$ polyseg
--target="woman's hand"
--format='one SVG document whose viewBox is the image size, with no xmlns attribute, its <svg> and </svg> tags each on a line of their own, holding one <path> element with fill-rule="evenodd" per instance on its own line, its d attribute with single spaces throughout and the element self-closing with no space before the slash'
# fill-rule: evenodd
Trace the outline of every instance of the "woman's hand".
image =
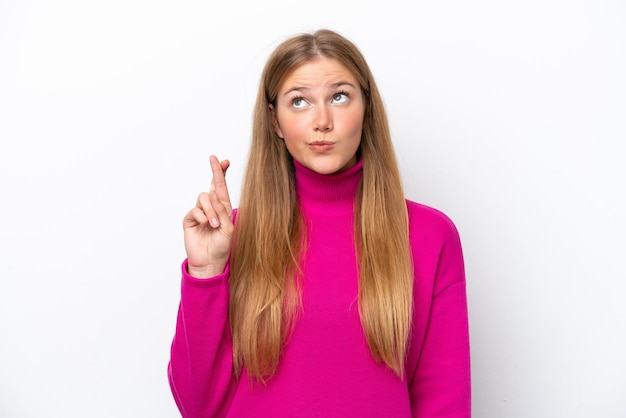
<svg viewBox="0 0 626 418">
<path fill-rule="evenodd" d="M 215 156 L 210 155 L 210 163 L 213 175 L 210 191 L 201 193 L 198 197 L 196 206 L 187 213 L 183 220 L 184 240 L 188 261 L 188 272 L 192 277 L 203 278 L 212 277 L 223 272 L 230 252 L 234 227 L 232 220 L 232 208 L 225 179 L 225 174 L 230 164 L 228 160 L 219 161 Z"/>
</svg>

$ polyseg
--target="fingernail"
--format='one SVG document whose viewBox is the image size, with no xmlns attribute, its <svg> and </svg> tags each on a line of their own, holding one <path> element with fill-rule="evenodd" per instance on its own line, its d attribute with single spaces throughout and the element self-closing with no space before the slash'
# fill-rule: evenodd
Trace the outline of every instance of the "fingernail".
<svg viewBox="0 0 626 418">
<path fill-rule="evenodd" d="M 213 227 L 218 227 L 219 225 L 219 223 L 218 219 L 214 217 L 210 219 L 210 222 Z"/>
</svg>

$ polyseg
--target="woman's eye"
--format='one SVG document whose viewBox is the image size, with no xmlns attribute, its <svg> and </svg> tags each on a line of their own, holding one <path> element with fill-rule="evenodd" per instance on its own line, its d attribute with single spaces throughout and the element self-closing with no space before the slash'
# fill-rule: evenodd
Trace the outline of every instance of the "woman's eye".
<svg viewBox="0 0 626 418">
<path fill-rule="evenodd" d="M 347 102 L 348 97 L 345 93 L 338 93 L 333 96 L 332 101 L 335 103 L 344 103 L 346 100 Z"/>
<path fill-rule="evenodd" d="M 297 98 L 292 99 L 292 106 L 298 109 L 302 108 L 306 106 L 306 102 L 303 98 L 299 97 L 295 97 Z"/>
</svg>

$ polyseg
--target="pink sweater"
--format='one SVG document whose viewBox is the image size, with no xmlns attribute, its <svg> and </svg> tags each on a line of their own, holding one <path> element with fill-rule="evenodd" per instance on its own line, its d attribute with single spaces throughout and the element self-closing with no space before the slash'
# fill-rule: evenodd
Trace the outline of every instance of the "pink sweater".
<svg viewBox="0 0 626 418">
<path fill-rule="evenodd" d="M 433 417 L 470 418 L 470 374 L 468 324 L 463 258 L 458 234 L 452 222 L 440 212 L 407 200 L 410 223 L 410 236 L 415 272 L 413 329 L 406 365 L 406 378 L 402 380 L 383 364 L 375 362 L 369 351 L 359 319 L 357 303 L 357 267 L 353 239 L 353 220 L 354 200 L 363 168 L 360 164 L 338 175 L 320 175 L 296 164 L 297 191 L 308 225 L 308 250 L 304 267 L 303 313 L 285 349 L 276 373 L 264 387 L 260 384 L 249 385 L 245 369 L 239 382 L 232 377 L 232 344 L 228 318 L 228 266 L 222 275 L 207 279 L 192 278 L 183 263 L 182 294 L 168 374 L 173 395 L 183 418 L 214 417 L 353 417 L 428 418 Z"/>
</svg>

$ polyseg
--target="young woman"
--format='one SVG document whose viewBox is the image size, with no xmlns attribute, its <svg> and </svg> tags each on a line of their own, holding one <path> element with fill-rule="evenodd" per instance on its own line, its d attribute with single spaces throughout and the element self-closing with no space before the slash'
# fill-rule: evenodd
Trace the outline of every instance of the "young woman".
<svg viewBox="0 0 626 418">
<path fill-rule="evenodd" d="M 187 256 L 182 268 L 182 293 L 169 370 L 172 393 L 183 417 L 470 417 L 469 343 L 464 269 L 460 241 L 453 223 L 438 210 L 405 200 L 383 104 L 368 65 L 354 44 L 333 31 L 324 30 L 295 36 L 281 43 L 270 57 L 263 72 L 255 108 L 251 147 L 239 209 L 232 211 L 225 179 L 229 163 L 210 156 L 213 178 L 210 191 L 199 195 L 196 205 L 183 220 Z"/>
</svg>

